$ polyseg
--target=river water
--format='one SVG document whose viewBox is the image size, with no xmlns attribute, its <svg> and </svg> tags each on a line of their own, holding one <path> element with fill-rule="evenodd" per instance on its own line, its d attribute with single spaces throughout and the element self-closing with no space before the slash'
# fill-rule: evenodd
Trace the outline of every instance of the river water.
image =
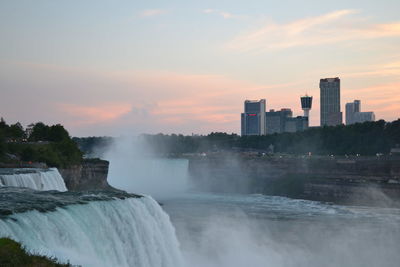
<svg viewBox="0 0 400 267">
<path fill-rule="evenodd" d="M 194 191 L 188 182 L 188 160 L 145 159 L 129 154 L 132 149 L 120 149 L 109 155 L 110 165 L 109 181 L 112 185 L 131 192 L 149 194 L 163 204 L 163 208 L 169 215 L 176 232 L 184 260 L 184 266 L 191 267 L 333 267 L 400 267 L 400 209 L 342 206 L 312 201 L 291 199 L 276 196 L 203 193 Z"/>
<path fill-rule="evenodd" d="M 0 236 L 10 237 L 20 242 L 31 252 L 56 257 L 62 261 L 85 266 L 187 267 L 336 267 L 340 266 L 359 267 L 400 267 L 400 209 L 346 206 L 274 196 L 259 195 L 223 194 L 196 191 L 190 183 L 187 172 L 189 163 L 185 160 L 139 159 L 118 155 L 111 160 L 109 180 L 112 185 L 130 192 L 152 195 L 162 205 L 162 209 L 151 197 L 138 198 L 121 192 L 73 192 L 39 191 L 31 189 L 14 187 L 0 187 Z"/>
<path fill-rule="evenodd" d="M 168 213 L 175 228 L 187 266 L 200 267 L 235 267 L 250 266 L 254 267 L 269 266 L 275 267 L 298 266 L 310 267 L 325 266 L 394 266 L 400 266 L 400 209 L 394 209 L 340 206 L 305 200 L 298 200 L 275 196 L 198 193 L 186 193 L 176 197 L 162 200 L 164 210 Z"/>
</svg>

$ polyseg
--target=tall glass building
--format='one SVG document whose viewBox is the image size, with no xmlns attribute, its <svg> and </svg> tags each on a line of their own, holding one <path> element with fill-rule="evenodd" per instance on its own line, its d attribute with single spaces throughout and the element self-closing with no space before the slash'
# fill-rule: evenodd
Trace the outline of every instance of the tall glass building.
<svg viewBox="0 0 400 267">
<path fill-rule="evenodd" d="M 321 126 L 334 126 L 342 124 L 342 114 L 340 104 L 340 80 L 337 76 L 336 78 L 328 78 L 320 79 L 320 114 Z"/>
<path fill-rule="evenodd" d="M 265 119 L 266 103 L 265 99 L 258 100 L 260 101 L 254 100 L 246 100 L 244 103 L 244 113 L 241 114 L 241 135 L 265 135 L 266 133 Z"/>
</svg>

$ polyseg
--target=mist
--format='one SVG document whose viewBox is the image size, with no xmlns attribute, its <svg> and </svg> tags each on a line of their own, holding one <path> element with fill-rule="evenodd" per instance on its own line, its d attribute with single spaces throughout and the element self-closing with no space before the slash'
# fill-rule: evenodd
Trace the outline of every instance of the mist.
<svg viewBox="0 0 400 267">
<path fill-rule="evenodd" d="M 232 154 L 218 163 L 197 158 L 205 164 L 198 164 L 197 189 L 210 192 L 193 191 L 193 186 L 188 169 L 188 160 L 163 157 L 152 144 L 139 137 L 114 138 L 103 157 L 110 161 L 109 182 L 112 186 L 130 192 L 150 195 L 162 201 L 164 210 L 168 213 L 175 228 L 185 266 L 196 267 L 241 267 L 245 266 L 258 267 L 331 267 L 344 266 L 359 267 L 372 266 L 397 267 L 400 260 L 400 247 L 398 243 L 400 239 L 400 209 L 347 206 L 334 205 L 321 202 L 255 194 L 260 186 L 250 181 L 250 177 L 257 173 L 265 173 L 264 179 L 271 179 L 280 175 L 280 171 L 270 166 L 261 168 L 253 163 L 245 169 L 240 160 Z M 366 197 L 374 200 L 381 192 L 375 190 Z M 213 164 L 221 164 L 217 169 Z"/>
<path fill-rule="evenodd" d="M 155 153 L 152 145 L 147 142 L 141 137 L 121 137 L 117 138 L 115 137 L 102 157 L 110 162 L 108 180 L 111 186 L 134 193 L 150 195 L 157 199 L 167 198 L 186 191 L 188 187 L 187 169 L 188 161 L 184 159 L 176 159 L 162 158 Z"/>
<path fill-rule="evenodd" d="M 330 267 L 345 266 L 357 267 L 374 266 L 397 267 L 400 260 L 398 241 L 400 237 L 400 230 L 399 223 L 400 215 L 398 211 L 336 206 L 310 201 L 296 200 L 280 197 L 272 197 L 257 195 L 202 195 L 190 200 L 190 205 L 184 204 L 185 200 L 179 199 L 171 202 L 167 202 L 164 208 L 170 215 L 180 241 L 184 258 L 194 267 L 240 267 L 244 266 L 261 267 L 269 266 L 276 267 L 315 267 L 326 266 Z M 388 217 L 389 212 L 394 216 Z"/>
</svg>

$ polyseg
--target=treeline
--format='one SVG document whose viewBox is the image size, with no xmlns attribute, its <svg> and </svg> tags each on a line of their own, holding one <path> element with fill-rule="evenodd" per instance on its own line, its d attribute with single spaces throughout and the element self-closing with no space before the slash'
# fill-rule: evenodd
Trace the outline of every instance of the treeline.
<svg viewBox="0 0 400 267">
<path fill-rule="evenodd" d="M 310 152 L 317 155 L 354 155 L 358 154 L 365 155 L 374 155 L 377 153 L 389 153 L 390 149 L 400 144 L 400 119 L 392 122 L 386 122 L 382 120 L 374 122 L 368 122 L 346 126 L 326 127 L 311 128 L 302 132 L 277 134 L 262 136 L 238 136 L 237 134 L 217 133 L 212 133 L 208 135 L 202 136 L 166 135 L 162 134 L 141 136 L 155 153 L 164 155 L 188 153 L 198 153 L 216 151 L 261 151 L 269 152 L 272 148 L 274 152 L 293 154 L 306 154 Z M 96 137 L 74 138 L 85 153 L 92 152 L 96 149 L 96 146 L 108 146 L 111 142 L 113 138 Z"/>
<path fill-rule="evenodd" d="M 79 163 L 82 159 L 82 153 L 75 142 L 71 138 L 67 130 L 60 124 L 49 126 L 41 122 L 34 124 L 32 124 L 25 130 L 20 123 L 9 125 L 1 117 L 0 124 L 0 161 L 9 163 L 22 161 L 25 162 L 43 162 L 52 167 L 67 167 L 67 166 Z"/>
<path fill-rule="evenodd" d="M 388 154 L 391 149 L 400 143 L 400 119 L 392 122 L 381 121 L 360 123 L 347 126 L 343 125 L 332 127 L 325 127 L 311 128 L 302 132 L 277 134 L 258 137 L 242 137 L 240 143 L 240 147 L 245 148 L 262 148 L 269 144 L 274 146 L 275 151 L 284 153 L 295 154 L 304 154 L 309 152 L 320 155 L 353 155 L 357 154 L 366 155 L 374 155 L 378 153 Z"/>
</svg>

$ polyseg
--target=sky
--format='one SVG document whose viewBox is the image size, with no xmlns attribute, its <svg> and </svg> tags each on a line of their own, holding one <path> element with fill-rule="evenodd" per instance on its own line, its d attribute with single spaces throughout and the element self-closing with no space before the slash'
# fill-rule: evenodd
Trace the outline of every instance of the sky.
<svg viewBox="0 0 400 267">
<path fill-rule="evenodd" d="M 0 0 L 0 114 L 9 124 L 19 121 L 24 125 L 40 121 L 49 124 L 62 123 L 73 136 L 93 136 L 156 133 L 208 134 L 212 132 L 240 133 L 240 117 L 244 100 L 266 98 L 268 109 L 292 108 L 294 115 L 302 115 L 299 98 L 306 93 L 314 98 L 310 118 L 310 125 L 319 126 L 319 78 L 341 77 L 341 104 L 343 112 L 346 103 L 360 98 L 362 111 L 374 111 L 377 118 L 391 121 L 400 118 L 400 0 L 338 0 L 334 1 L 308 0 L 298 1 L 280 0 L 179 1 L 43 0 Z"/>
</svg>

